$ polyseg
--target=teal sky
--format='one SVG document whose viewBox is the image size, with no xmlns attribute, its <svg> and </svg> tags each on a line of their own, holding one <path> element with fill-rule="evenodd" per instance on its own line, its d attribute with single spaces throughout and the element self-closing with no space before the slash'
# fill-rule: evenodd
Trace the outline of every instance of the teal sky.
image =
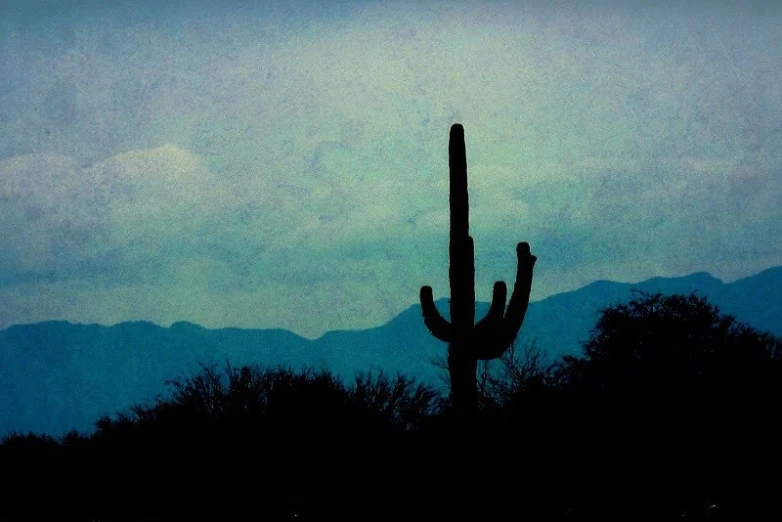
<svg viewBox="0 0 782 522">
<path fill-rule="evenodd" d="M 363 328 L 381 324 L 416 301 L 420 285 L 433 285 L 436 298 L 448 297 L 447 138 L 452 122 L 465 125 L 478 299 L 489 300 L 493 280 L 513 281 L 516 242 L 528 240 L 538 258 L 532 296 L 534 300 L 600 279 L 631 281 L 705 271 L 729 281 L 782 263 L 782 11 L 756 4 L 738 9 L 704 2 L 682 9 L 669 4 L 518 2 L 226 2 L 216 8 L 205 2 L 151 2 L 94 2 L 7 1 L 0 4 L 0 326 L 54 319 L 109 324 L 138 318 L 164 324 L 184 319 L 207 326 L 284 327 L 311 338 L 331 329 Z"/>
</svg>

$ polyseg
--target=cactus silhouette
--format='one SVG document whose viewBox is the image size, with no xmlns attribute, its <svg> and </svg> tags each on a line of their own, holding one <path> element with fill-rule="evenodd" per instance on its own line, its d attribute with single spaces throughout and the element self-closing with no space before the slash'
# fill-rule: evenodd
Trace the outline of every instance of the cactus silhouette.
<svg viewBox="0 0 782 522">
<path fill-rule="evenodd" d="M 477 386 L 476 375 L 478 361 L 499 358 L 509 347 L 515 339 L 521 327 L 528 307 L 534 267 L 537 258 L 531 254 L 529 244 L 521 241 L 516 248 L 518 260 L 516 279 L 512 295 L 506 309 L 507 288 L 504 282 L 499 281 L 494 284 L 492 301 L 487 316 L 475 324 L 475 289 L 474 244 L 469 232 L 469 206 L 466 157 L 463 126 L 455 123 L 451 128 L 449 142 L 450 192 L 450 239 L 449 250 L 450 260 L 449 275 L 451 295 L 450 304 L 451 322 L 444 319 L 436 308 L 431 287 L 423 286 L 420 291 L 420 299 L 424 323 L 435 338 L 448 343 L 448 368 L 451 385 L 451 393 L 454 409 L 458 414 L 467 415 L 477 412 Z"/>
</svg>

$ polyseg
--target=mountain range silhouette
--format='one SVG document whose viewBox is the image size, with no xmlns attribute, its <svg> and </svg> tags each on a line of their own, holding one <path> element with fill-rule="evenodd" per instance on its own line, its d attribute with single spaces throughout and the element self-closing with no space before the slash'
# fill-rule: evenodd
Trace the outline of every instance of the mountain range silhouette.
<svg viewBox="0 0 782 522">
<path fill-rule="evenodd" d="M 111 326 L 52 321 L 12 326 L 0 332 L 0 380 L 4 385 L 0 397 L 0 437 L 12 432 L 61 435 L 73 429 L 89 433 L 100 415 L 113 414 L 140 403 L 147 403 L 166 391 L 165 380 L 198 373 L 200 363 L 260 364 L 271 367 L 283 365 L 296 369 L 306 367 L 329 370 L 350 381 L 357 372 L 402 373 L 428 383 L 441 384 L 442 371 L 431 361 L 445 356 L 446 345 L 432 338 L 422 321 L 420 305 L 412 305 L 384 325 L 369 329 L 331 331 L 312 341 L 282 329 L 205 328 L 188 322 L 177 322 L 166 328 L 147 321 L 124 322 Z M 597 281 L 574 291 L 557 294 L 530 304 L 525 325 L 516 342 L 517 346 L 533 342 L 549 357 L 579 353 L 602 308 L 629 300 L 635 290 L 668 294 L 697 294 L 706 297 L 722 311 L 762 331 L 782 336 L 782 265 L 727 284 L 705 272 L 674 278 L 658 277 L 636 283 Z M 476 316 L 484 316 L 489 303 L 477 303 Z M 436 303 L 447 319 L 447 298 Z"/>
</svg>

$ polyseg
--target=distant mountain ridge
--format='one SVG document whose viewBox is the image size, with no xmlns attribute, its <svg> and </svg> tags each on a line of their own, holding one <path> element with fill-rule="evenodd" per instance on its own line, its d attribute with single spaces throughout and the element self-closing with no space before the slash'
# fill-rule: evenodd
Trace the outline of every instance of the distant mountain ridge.
<svg viewBox="0 0 782 522">
<path fill-rule="evenodd" d="M 381 370 L 393 373 L 398 371 L 438 385 L 440 372 L 430 361 L 445 354 L 445 345 L 432 337 L 423 324 L 419 305 L 412 305 L 385 324 L 372 329 L 329 332 L 312 341 L 282 329 L 205 328 L 182 320 L 166 328 L 147 321 L 126 322 L 111 326 L 53 321 L 11 326 L 0 333 L 0 436 L 13 431 L 32 431 L 60 435 L 71 429 L 90 431 L 96 419 L 103 414 L 112 414 L 165 392 L 164 381 L 199 371 L 198 363 L 229 362 L 235 366 L 253 363 L 329 369 L 350 380 L 356 371 Z M 518 343 L 534 341 L 551 356 L 578 352 L 582 341 L 587 339 L 601 308 L 630 299 L 634 289 L 650 292 L 703 294 L 723 311 L 759 329 L 782 337 L 782 267 L 774 267 L 752 276 L 726 284 L 703 271 L 679 278 L 654 278 L 637 283 L 597 281 L 574 291 L 562 293 L 531 303 Z M 449 316 L 448 299 L 436 302 L 444 317 Z M 481 317 L 488 310 L 488 303 L 477 303 L 476 316 Z"/>
</svg>

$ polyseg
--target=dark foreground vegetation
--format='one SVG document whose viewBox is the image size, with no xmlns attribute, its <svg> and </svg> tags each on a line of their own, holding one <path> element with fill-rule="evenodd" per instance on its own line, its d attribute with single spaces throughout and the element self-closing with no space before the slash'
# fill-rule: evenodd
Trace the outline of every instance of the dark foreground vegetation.
<svg viewBox="0 0 782 522">
<path fill-rule="evenodd" d="M 697 296 L 640 295 L 633 301 L 604 310 L 580 357 L 565 357 L 548 365 L 532 346 L 514 349 L 478 372 L 480 415 L 468 424 L 453 417 L 448 400 L 435 389 L 402 376 L 364 375 L 348 385 L 326 372 L 241 367 L 221 370 L 207 366 L 197 375 L 171 382 L 166 396 L 111 418 L 100 418 L 92 435 L 69 434 L 61 440 L 34 434 L 8 436 L 0 447 L 2 482 L 0 518 L 34 520 L 44 513 L 57 520 L 314 520 L 480 520 L 611 519 L 640 520 L 725 518 L 746 520 L 780 518 L 780 399 L 782 388 L 781 340 L 739 324 Z"/>
</svg>

